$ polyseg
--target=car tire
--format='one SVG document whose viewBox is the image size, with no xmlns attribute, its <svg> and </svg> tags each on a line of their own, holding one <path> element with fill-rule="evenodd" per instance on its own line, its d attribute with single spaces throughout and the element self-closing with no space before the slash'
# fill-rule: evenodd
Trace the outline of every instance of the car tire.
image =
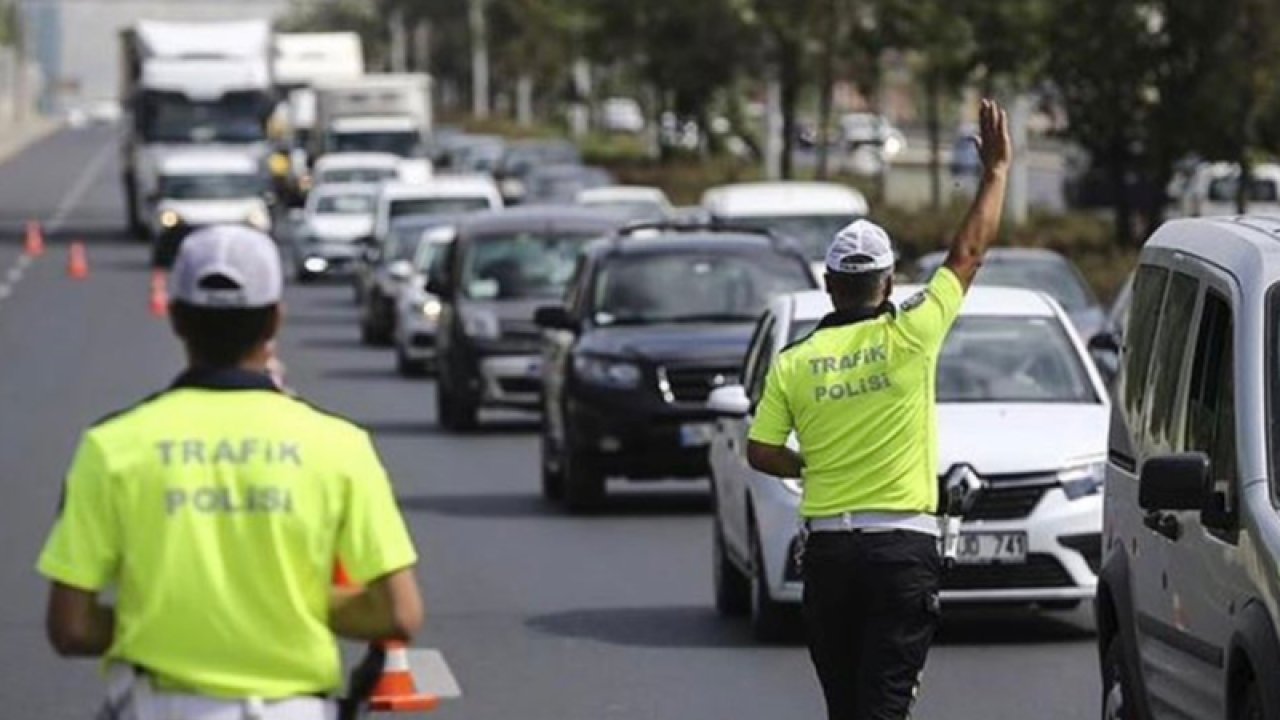
<svg viewBox="0 0 1280 720">
<path fill-rule="evenodd" d="M 442 427 L 453 432 L 463 432 L 472 430 L 477 426 L 478 410 L 474 404 L 469 403 L 455 393 L 450 391 L 445 383 L 438 383 L 436 392 L 438 421 Z"/>
<path fill-rule="evenodd" d="M 776 643 L 789 638 L 798 626 L 798 615 L 796 609 L 774 600 L 770 595 L 759 533 L 753 522 L 751 532 L 752 571 L 749 580 L 750 624 L 753 636 L 760 643 Z"/>
<path fill-rule="evenodd" d="M 563 466 L 559 461 L 558 454 L 547 428 L 548 423 L 544 420 L 541 434 L 540 451 L 541 481 L 541 492 L 544 499 L 551 502 L 558 502 L 564 498 L 564 481 Z"/>
<path fill-rule="evenodd" d="M 751 612 L 751 580 L 735 565 L 729 556 L 719 516 L 717 511 L 713 524 L 713 569 L 715 604 L 718 614 L 725 617 L 739 617 Z"/>
<path fill-rule="evenodd" d="M 1264 720 L 1265 716 L 1261 689 L 1256 680 L 1250 679 L 1245 687 L 1239 709 L 1232 720 Z"/>
<path fill-rule="evenodd" d="M 399 375 L 408 378 L 417 378 L 424 377 L 427 373 L 427 365 L 425 361 L 415 360 L 407 356 L 401 347 L 397 345 L 395 353 L 396 359 L 396 368 Z"/>
<path fill-rule="evenodd" d="M 370 346 L 382 347 L 390 344 L 391 340 L 389 333 L 386 330 L 376 327 L 370 320 L 362 318 L 360 325 L 361 327 L 361 340 L 363 344 Z"/>
<path fill-rule="evenodd" d="M 1101 669 L 1102 681 L 1101 716 L 1103 720 L 1134 720 L 1136 715 L 1132 707 L 1126 700 L 1131 685 L 1127 682 L 1122 649 L 1119 636 L 1117 635 L 1110 639 L 1105 650 Z"/>
<path fill-rule="evenodd" d="M 316 280 L 316 276 L 312 273 L 302 269 L 298 269 L 296 272 L 296 279 L 299 285 L 307 285 L 311 284 Z"/>
<path fill-rule="evenodd" d="M 605 496 L 605 477 L 596 460 L 587 452 L 575 447 L 574 434 L 566 417 L 566 430 L 560 450 L 563 492 L 569 510 L 576 513 L 587 512 L 598 508 Z"/>
</svg>

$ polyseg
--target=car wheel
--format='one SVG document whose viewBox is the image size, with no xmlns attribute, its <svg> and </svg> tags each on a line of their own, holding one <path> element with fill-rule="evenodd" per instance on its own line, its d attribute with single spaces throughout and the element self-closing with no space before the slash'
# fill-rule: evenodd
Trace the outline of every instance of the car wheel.
<svg viewBox="0 0 1280 720">
<path fill-rule="evenodd" d="M 540 446 L 541 464 L 541 489 L 543 498 L 549 501 L 556 502 L 562 499 L 564 494 L 564 478 L 562 470 L 562 466 L 547 427 L 547 423 L 544 419 Z"/>
<path fill-rule="evenodd" d="M 449 390 L 446 383 L 439 383 L 437 387 L 437 410 L 438 422 L 449 431 L 460 432 L 475 429 L 477 422 L 478 411 L 476 407 Z"/>
<path fill-rule="evenodd" d="M 427 369 L 425 362 L 408 357 L 401 347 L 397 346 L 395 354 L 396 356 L 396 368 L 399 375 L 409 378 L 416 378 L 425 376 Z"/>
<path fill-rule="evenodd" d="M 1264 720 L 1263 702 L 1260 687 L 1256 681 L 1250 680 L 1245 688 L 1239 710 L 1236 714 L 1234 720 Z"/>
<path fill-rule="evenodd" d="M 752 632 L 757 641 L 765 643 L 774 643 L 786 639 L 795 627 L 798 616 L 794 609 L 776 601 L 770 595 L 759 532 L 753 525 L 751 535 L 752 572 L 750 576 L 749 596 L 750 600 L 750 620 Z"/>
<path fill-rule="evenodd" d="M 299 284 L 304 285 L 312 284 L 317 277 L 312 273 L 302 269 L 298 269 L 296 272 L 296 279 Z"/>
<path fill-rule="evenodd" d="M 1102 669 L 1102 720 L 1133 720 L 1136 716 L 1132 708 L 1126 701 L 1127 688 L 1124 680 L 1125 672 L 1123 664 L 1123 655 L 1119 636 L 1115 635 L 1108 643 L 1104 655 Z"/>
<path fill-rule="evenodd" d="M 575 436 L 566 417 L 566 431 L 560 448 L 562 461 L 561 468 L 563 475 L 562 483 L 566 502 L 571 512 L 586 512 L 599 506 L 605 495 L 605 478 L 596 460 L 587 452 L 575 447 L 574 436 Z"/>
<path fill-rule="evenodd" d="M 721 615 L 727 617 L 742 616 L 750 611 L 752 586 L 750 579 L 730 560 L 725 542 L 718 511 L 713 523 L 713 572 L 716 610 Z"/>
</svg>

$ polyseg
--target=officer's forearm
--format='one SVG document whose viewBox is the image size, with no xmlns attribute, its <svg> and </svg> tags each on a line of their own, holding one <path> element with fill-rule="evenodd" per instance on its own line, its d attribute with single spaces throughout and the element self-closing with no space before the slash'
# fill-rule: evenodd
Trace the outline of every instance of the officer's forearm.
<svg viewBox="0 0 1280 720">
<path fill-rule="evenodd" d="M 339 635 L 350 639 L 371 641 L 397 639 L 407 641 L 420 629 L 423 619 L 422 601 L 418 593 L 411 569 L 405 569 L 377 579 L 365 587 L 336 587 L 331 589 L 329 621 L 330 629 Z"/>
<path fill-rule="evenodd" d="M 1007 168 L 1001 167 L 985 169 L 980 188 L 960 230 L 953 240 L 945 263 L 955 274 L 965 288 L 969 287 L 981 266 L 984 255 L 998 234 L 1002 215 L 1007 182 Z"/>
<path fill-rule="evenodd" d="M 113 642 L 115 622 L 115 613 L 112 607 L 100 604 L 96 593 L 82 590 L 54 582 L 51 589 L 46 621 L 47 633 L 51 644 L 60 655 L 79 657 L 98 657 L 107 652 Z"/>
<path fill-rule="evenodd" d="M 748 441 L 747 458 L 750 466 L 760 472 L 782 478 L 801 478 L 805 465 L 802 455 L 785 446 L 776 446 L 752 441 Z"/>
</svg>

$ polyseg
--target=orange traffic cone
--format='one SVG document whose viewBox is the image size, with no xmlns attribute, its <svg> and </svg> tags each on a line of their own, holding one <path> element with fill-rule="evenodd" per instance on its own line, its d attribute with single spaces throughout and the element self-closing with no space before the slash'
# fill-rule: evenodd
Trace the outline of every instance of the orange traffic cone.
<svg viewBox="0 0 1280 720">
<path fill-rule="evenodd" d="M 152 273 L 150 287 L 149 306 L 149 310 L 152 315 L 156 317 L 166 317 L 168 310 L 167 279 L 164 272 L 158 270 Z"/>
<path fill-rule="evenodd" d="M 68 253 L 67 275 L 72 279 L 81 280 L 88 278 L 89 274 L 89 266 L 84 244 L 81 242 L 74 242 L 69 246 Z"/>
<path fill-rule="evenodd" d="M 34 257 L 38 257 L 44 253 L 44 241 L 43 232 L 39 222 L 33 220 L 27 222 L 24 243 L 24 251 L 27 256 Z"/>
<path fill-rule="evenodd" d="M 383 641 L 382 645 L 385 655 L 383 671 L 369 698 L 369 708 L 374 711 L 407 712 L 419 712 L 435 710 L 439 705 L 439 698 L 433 695 L 419 692 L 411 674 L 406 646 L 400 641 Z"/>
</svg>

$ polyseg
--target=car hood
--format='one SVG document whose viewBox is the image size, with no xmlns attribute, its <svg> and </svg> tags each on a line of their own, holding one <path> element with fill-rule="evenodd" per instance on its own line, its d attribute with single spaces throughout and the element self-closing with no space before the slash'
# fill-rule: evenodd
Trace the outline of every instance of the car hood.
<svg viewBox="0 0 1280 720">
<path fill-rule="evenodd" d="M 220 223 L 239 223 L 244 221 L 250 213 L 256 212 L 265 213 L 267 208 L 260 198 L 245 198 L 243 199 L 213 200 L 165 200 L 158 205 L 157 212 L 171 210 L 179 215 L 186 224 L 193 225 L 200 225 Z"/>
<path fill-rule="evenodd" d="M 666 363 L 737 365 L 743 361 L 754 327 L 754 323 L 696 323 L 623 326 L 597 328 L 584 335 L 577 348 L 581 352 Z"/>
<path fill-rule="evenodd" d="M 1013 404 L 959 403 L 939 403 L 938 408 L 939 450 L 939 472 L 943 473 L 956 464 L 967 464 L 981 475 L 1051 472 L 1073 465 L 1105 459 L 1110 412 L 1107 405 L 1018 403 Z"/>
<path fill-rule="evenodd" d="M 309 220 L 307 229 L 310 235 L 321 240 L 334 241 L 349 241 L 372 234 L 373 218 L 366 216 L 333 216 L 321 218 L 316 217 Z"/>
</svg>

